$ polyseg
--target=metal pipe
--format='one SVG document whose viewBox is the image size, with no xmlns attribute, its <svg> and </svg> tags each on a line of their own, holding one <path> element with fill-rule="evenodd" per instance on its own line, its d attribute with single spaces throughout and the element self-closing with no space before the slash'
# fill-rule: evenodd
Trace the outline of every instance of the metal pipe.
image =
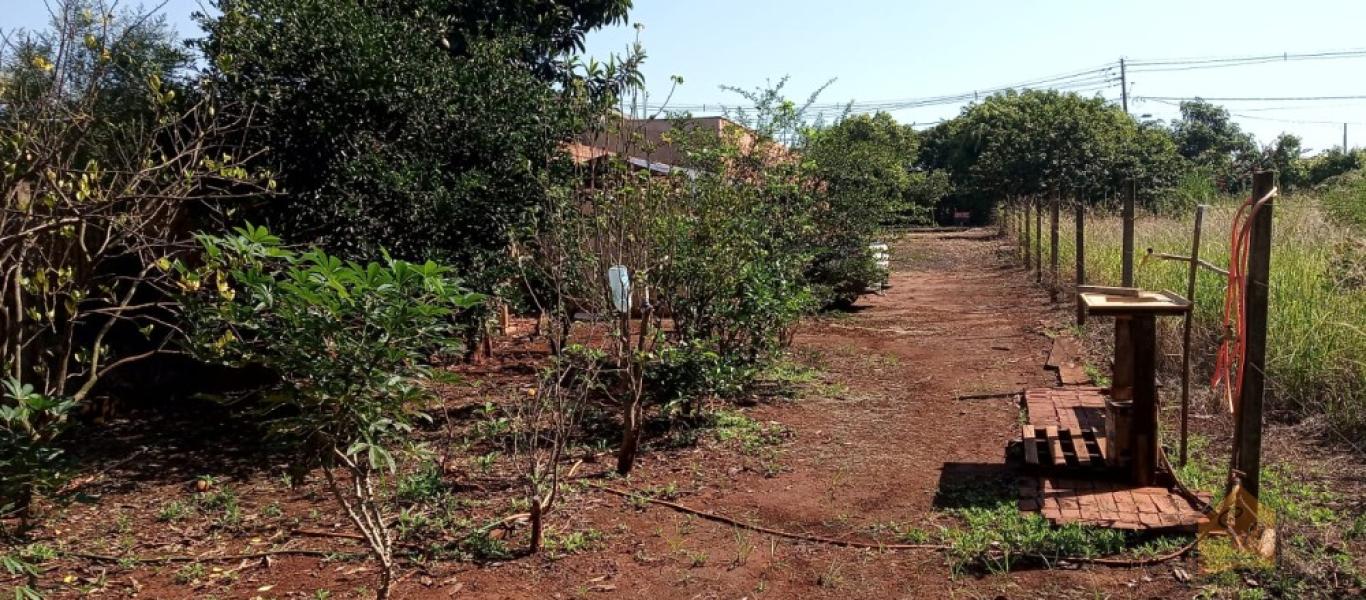
<svg viewBox="0 0 1366 600">
<path fill-rule="evenodd" d="M 1187 286 L 1187 299 L 1191 304 L 1191 308 L 1185 315 L 1183 322 L 1181 417 L 1180 427 L 1179 460 L 1180 466 L 1185 467 L 1188 459 L 1188 427 L 1190 396 L 1191 350 L 1193 327 L 1195 296 L 1197 289 L 1197 273 L 1201 260 L 1199 259 L 1203 221 L 1206 205 L 1197 205 L 1195 215 L 1190 258 L 1187 262 L 1189 266 Z"/>
<path fill-rule="evenodd" d="M 1155 258 L 1163 260 L 1186 262 L 1191 262 L 1191 257 L 1172 254 L 1155 252 L 1153 248 L 1147 248 L 1147 258 Z M 1228 277 L 1229 272 L 1225 269 L 1219 267 L 1203 259 L 1197 259 L 1197 264 L 1202 267 Z"/>
</svg>

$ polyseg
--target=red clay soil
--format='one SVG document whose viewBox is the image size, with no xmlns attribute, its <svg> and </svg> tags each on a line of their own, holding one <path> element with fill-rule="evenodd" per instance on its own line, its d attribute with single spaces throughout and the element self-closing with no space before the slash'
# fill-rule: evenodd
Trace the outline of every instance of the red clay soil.
<svg viewBox="0 0 1366 600">
<path fill-rule="evenodd" d="M 608 481 L 610 485 L 638 490 L 674 486 L 675 502 L 766 527 L 842 539 L 896 541 L 888 530 L 954 524 L 936 504 L 945 502 L 941 489 L 977 482 L 1013 481 L 1004 450 L 1019 431 L 1019 408 L 1014 397 L 961 398 L 1056 384 L 1056 375 L 1043 367 L 1051 344 L 1045 331 L 1058 329 L 1065 316 L 1023 272 L 997 253 L 1000 242 L 978 229 L 967 233 L 912 235 L 895 244 L 892 283 L 884 295 L 866 297 L 850 312 L 810 320 L 796 337 L 793 354 L 821 372 L 795 400 L 762 400 L 743 410 L 755 420 L 779 424 L 786 435 L 777 445 L 750 452 L 714 440 L 685 448 L 648 448 L 630 479 Z M 397 598 L 1034 598 L 1053 597 L 1166 598 L 1194 593 L 1172 576 L 1172 563 L 1138 569 L 1068 565 L 989 575 L 952 574 L 942 553 L 931 550 L 880 551 L 783 540 L 655 506 L 643 507 L 586 486 L 574 486 L 548 520 L 555 532 L 594 532 L 600 537 L 585 549 L 561 558 L 521 557 L 500 562 L 407 564 L 395 594 Z M 72 507 L 55 516 L 38 535 L 63 548 L 97 548 L 101 553 L 145 556 L 235 553 L 277 547 L 359 551 L 349 540 L 301 537 L 293 528 L 351 531 L 316 484 L 291 491 L 267 471 L 228 472 L 215 484 L 236 490 L 248 522 L 234 530 L 155 520 L 170 499 L 187 496 L 190 476 L 159 473 L 176 466 L 195 474 L 226 454 L 214 448 L 155 458 L 154 466 L 135 471 L 125 464 L 103 475 L 99 503 Z M 326 588 L 333 598 L 358 597 L 376 576 L 367 561 L 329 561 L 308 555 L 209 564 L 233 575 L 183 573 L 184 564 L 132 566 L 60 559 L 42 579 L 51 597 L 75 596 L 75 586 L 97 587 L 107 597 L 180 598 L 302 598 Z M 473 378 L 485 391 L 530 380 L 526 364 L 506 361 L 508 354 Z M 475 391 L 448 399 L 450 415 L 482 401 Z M 607 460 L 583 465 L 581 476 L 600 475 L 612 467 Z M 508 506 L 489 499 L 491 514 Z M 509 539 L 514 548 L 523 540 L 520 530 Z"/>
</svg>

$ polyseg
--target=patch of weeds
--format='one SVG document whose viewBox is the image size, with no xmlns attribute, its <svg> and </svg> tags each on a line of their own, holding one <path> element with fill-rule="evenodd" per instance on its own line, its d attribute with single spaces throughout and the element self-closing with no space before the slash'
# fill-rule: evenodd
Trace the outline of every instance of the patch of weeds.
<svg viewBox="0 0 1366 600">
<path fill-rule="evenodd" d="M 931 542 L 932 537 L 929 531 L 916 527 L 905 527 L 895 532 L 897 542 L 909 544 L 927 544 Z"/>
<path fill-rule="evenodd" d="M 1254 552 L 1247 551 L 1237 547 L 1226 537 L 1210 537 L 1202 540 L 1199 546 L 1202 571 L 1208 574 L 1206 582 L 1218 587 L 1230 587 L 1241 586 L 1248 577 L 1264 577 L 1270 575 L 1274 568 L 1267 560 Z"/>
<path fill-rule="evenodd" d="M 562 533 L 552 529 L 545 532 L 544 543 L 544 548 L 553 559 L 578 553 L 589 549 L 597 542 L 603 539 L 603 533 L 594 529 Z"/>
<path fill-rule="evenodd" d="M 173 576 L 173 581 L 178 584 L 185 585 L 195 582 L 206 576 L 206 569 L 202 563 L 193 562 L 185 565 L 178 570 Z"/>
<path fill-rule="evenodd" d="M 1186 536 L 1168 535 L 1160 535 L 1143 541 L 1131 547 L 1128 552 L 1136 558 L 1151 558 L 1168 555 L 1176 551 L 1190 542 L 1190 538 Z"/>
<path fill-rule="evenodd" d="M 733 563 L 736 567 L 746 564 L 754 549 L 754 545 L 748 530 L 736 527 L 733 532 L 736 548 L 736 557 Z"/>
<path fill-rule="evenodd" d="M 666 500 L 673 500 L 678 498 L 680 494 L 678 484 L 674 481 L 670 481 L 669 483 L 661 485 L 650 486 L 643 489 L 641 493 L 646 496 L 652 498 Z"/>
<path fill-rule="evenodd" d="M 446 493 L 446 487 L 440 467 L 434 462 L 429 462 L 416 471 L 406 474 L 399 479 L 396 486 L 396 497 L 400 502 L 412 504 L 438 500 Z"/>
<path fill-rule="evenodd" d="M 176 522 L 184 520 L 194 514 L 194 506 L 179 500 L 173 500 L 162 506 L 158 512 L 156 517 L 157 521 L 164 522 Z"/>
<path fill-rule="evenodd" d="M 843 584 L 844 580 L 843 571 L 844 567 L 844 563 L 838 560 L 833 560 L 827 567 L 818 577 L 816 582 L 819 587 L 834 589 Z"/>
<path fill-rule="evenodd" d="M 1107 388 L 1111 387 L 1112 383 L 1110 376 L 1093 364 L 1085 363 L 1083 366 L 1084 371 L 1088 378 L 1097 386 L 1103 388 Z"/>
<path fill-rule="evenodd" d="M 951 565 L 956 573 L 971 568 L 981 568 L 994 573 L 1007 572 L 1022 560 L 1040 560 L 1047 564 L 1068 556 L 1091 557 L 1113 554 L 1123 550 L 1127 543 L 1126 534 L 1117 530 L 1082 526 L 1074 524 L 1055 527 L 1040 515 L 1021 513 L 1013 503 L 1005 503 L 993 508 L 972 507 L 950 511 L 965 521 L 966 527 L 961 529 L 944 529 L 942 536 L 948 545 Z"/>
<path fill-rule="evenodd" d="M 819 371 L 794 359 L 791 355 L 785 355 L 768 363 L 757 378 L 757 383 L 766 383 L 774 387 L 777 394 L 782 395 L 793 395 L 801 388 L 817 382 L 820 376 Z"/>
<path fill-rule="evenodd" d="M 40 565 L 57 558 L 57 549 L 42 543 L 36 542 L 27 545 L 20 549 L 17 556 L 18 560 L 29 565 Z"/>
<path fill-rule="evenodd" d="M 395 522 L 394 528 L 398 538 L 410 541 L 420 539 L 440 531 L 440 525 L 431 518 L 424 514 L 408 508 L 402 508 Z"/>
<path fill-rule="evenodd" d="M 1263 488 L 1268 491 L 1263 494 L 1262 503 L 1272 508 L 1280 519 L 1319 528 L 1336 524 L 1344 520 L 1344 516 L 1331 507 L 1341 502 L 1341 495 L 1316 481 L 1309 480 L 1292 472 L 1292 468 L 1277 466 L 1263 469 Z"/>
<path fill-rule="evenodd" d="M 782 426 L 776 423 L 760 423 L 742 412 L 734 410 L 719 410 L 710 415 L 713 434 L 717 440 L 736 444 L 744 453 L 754 453 L 766 446 L 779 444 L 786 431 Z"/>
<path fill-rule="evenodd" d="M 687 558 L 691 567 L 695 568 L 704 567 L 709 558 L 708 554 L 703 551 L 684 550 L 684 554 Z"/>
<path fill-rule="evenodd" d="M 486 475 L 492 472 L 497 463 L 499 455 L 498 451 L 493 451 L 486 454 L 477 456 L 472 459 L 475 467 L 479 472 Z"/>
<path fill-rule="evenodd" d="M 1356 516 L 1351 525 L 1345 532 L 1345 536 L 1349 539 L 1356 540 L 1366 539 L 1366 514 L 1362 514 Z"/>
<path fill-rule="evenodd" d="M 816 394 L 821 397 L 830 399 L 843 398 L 849 395 L 850 389 L 846 384 L 836 382 L 820 383 L 816 388 Z"/>
<path fill-rule="evenodd" d="M 215 525 L 221 528 L 230 530 L 238 527 L 242 521 L 241 509 L 235 492 L 227 487 L 220 490 L 203 494 L 197 497 L 197 503 L 201 511 L 218 513 L 214 520 Z"/>
<path fill-rule="evenodd" d="M 491 536 L 488 530 L 479 530 L 468 535 L 461 541 L 459 547 L 461 551 L 471 559 L 477 561 L 500 560 L 508 558 L 510 554 L 504 542 Z"/>
<path fill-rule="evenodd" d="M 272 503 L 263 508 L 261 513 L 263 517 L 273 519 L 280 518 L 283 514 L 283 510 L 277 501 Z"/>
<path fill-rule="evenodd" d="M 132 520 L 130 516 L 121 512 L 115 517 L 114 531 L 118 533 L 125 534 L 132 531 Z"/>
<path fill-rule="evenodd" d="M 500 409 L 493 402 L 486 402 L 478 411 L 483 420 L 474 423 L 474 436 L 487 441 L 496 441 L 510 433 L 512 425 L 511 420 L 505 416 L 499 415 Z"/>
</svg>

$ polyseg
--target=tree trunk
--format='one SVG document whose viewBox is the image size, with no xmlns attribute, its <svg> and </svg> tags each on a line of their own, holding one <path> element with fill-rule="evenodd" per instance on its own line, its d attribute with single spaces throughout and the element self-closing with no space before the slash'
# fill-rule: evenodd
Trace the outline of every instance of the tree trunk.
<svg viewBox="0 0 1366 600">
<path fill-rule="evenodd" d="M 640 419 L 640 401 L 638 397 L 625 401 L 623 420 L 623 437 L 618 456 L 617 473 L 623 476 L 628 475 L 632 468 L 637 452 L 641 426 Z"/>
<path fill-rule="evenodd" d="M 542 502 L 540 496 L 532 496 L 530 504 L 531 536 L 529 547 L 529 553 L 534 555 L 540 551 L 543 533 L 543 521 Z"/>
</svg>

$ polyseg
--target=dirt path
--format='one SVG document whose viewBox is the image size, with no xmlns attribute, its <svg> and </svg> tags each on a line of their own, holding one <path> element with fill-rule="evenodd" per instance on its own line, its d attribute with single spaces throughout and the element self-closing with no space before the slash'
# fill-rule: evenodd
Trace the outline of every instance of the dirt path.
<svg viewBox="0 0 1366 600">
<path fill-rule="evenodd" d="M 733 460 L 702 449 L 652 453 L 628 484 L 635 489 L 679 489 L 676 502 L 775 528 L 842 538 L 893 540 L 890 532 L 915 527 L 931 530 L 951 520 L 936 509 L 954 501 L 953 490 L 1014 479 L 1004 465 L 1004 452 L 1018 424 L 1018 405 L 1010 398 L 956 399 L 962 395 L 985 395 L 1056 383 L 1055 374 L 1042 369 L 1050 343 L 1044 331 L 1054 317 L 1045 294 L 996 254 L 998 245 L 985 231 L 905 237 L 894 246 L 894 273 L 885 295 L 866 297 L 852 313 L 815 320 L 801 329 L 793 351 L 824 374 L 799 401 L 759 405 L 748 412 L 758 420 L 780 423 L 790 437 L 771 457 Z M 462 589 L 479 597 L 767 598 L 1092 597 L 1162 597 L 1181 593 L 1168 568 L 1028 571 L 1002 575 L 952 577 L 944 558 L 934 551 L 877 552 L 777 540 L 655 507 L 642 509 L 596 491 L 574 499 L 586 507 L 570 525 L 605 532 L 598 549 L 551 563 L 512 563 L 462 574 Z"/>
</svg>

